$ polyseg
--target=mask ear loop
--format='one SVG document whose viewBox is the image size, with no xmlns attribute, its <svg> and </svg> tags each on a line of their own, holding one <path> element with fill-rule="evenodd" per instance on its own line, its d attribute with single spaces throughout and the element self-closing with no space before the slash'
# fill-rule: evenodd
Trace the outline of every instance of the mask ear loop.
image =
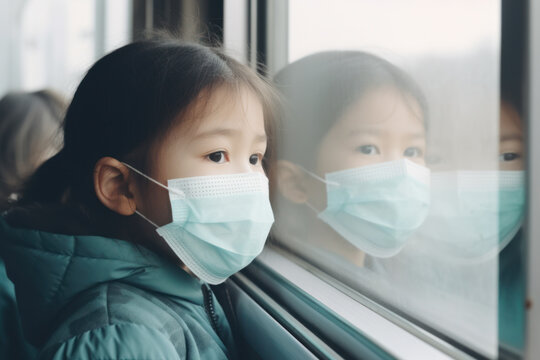
<svg viewBox="0 0 540 360">
<path fill-rule="evenodd" d="M 156 228 L 159 228 L 159 226 L 155 223 L 149 219 L 137 210 L 135 210 L 135 213 L 141 217 Z"/>
<path fill-rule="evenodd" d="M 182 198 L 185 198 L 185 194 L 181 191 L 173 188 L 170 188 L 150 177 L 140 171 L 128 164 L 123 162 L 120 163 L 124 164 L 127 167 L 148 180 L 165 189 L 169 191 Z"/>
<path fill-rule="evenodd" d="M 328 185 L 338 186 L 342 185 L 338 183 L 333 181 L 329 181 L 308 170 L 302 166 L 297 164 L 295 165 L 299 167 L 299 168 L 309 175 L 318 180 Z M 321 211 L 315 208 L 312 204 L 307 201 L 304 204 L 316 214 L 318 215 Z"/>
<path fill-rule="evenodd" d="M 170 188 L 153 179 L 125 162 L 120 162 L 123 164 L 127 167 L 150 181 L 163 188 L 169 191 L 182 198 L 185 198 L 185 194 L 181 191 L 173 188 Z M 136 215 L 137 214 L 156 228 L 160 227 L 155 223 L 149 219 L 137 210 L 135 210 Z"/>
<path fill-rule="evenodd" d="M 320 211 L 313 206 L 312 204 L 307 201 L 304 204 L 317 215 L 321 212 L 322 211 Z"/>
<path fill-rule="evenodd" d="M 297 164 L 295 165 L 297 166 L 306 173 L 316 179 L 326 184 L 336 186 L 341 186 L 341 184 L 336 182 L 327 180 L 308 170 L 302 166 Z"/>
</svg>

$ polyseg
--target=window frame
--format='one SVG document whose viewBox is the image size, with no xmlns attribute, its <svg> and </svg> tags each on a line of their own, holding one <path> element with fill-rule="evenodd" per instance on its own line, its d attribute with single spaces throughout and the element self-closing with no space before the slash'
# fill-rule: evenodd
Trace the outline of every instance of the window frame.
<svg viewBox="0 0 540 360">
<path fill-rule="evenodd" d="M 363 296 L 307 262 L 271 244 L 263 252 L 243 273 L 251 280 L 272 296 L 275 301 L 295 315 L 303 324 L 335 346 L 335 350 L 343 354 L 362 354 L 369 358 L 378 353 L 378 358 L 385 358 L 384 352 L 391 358 L 410 359 L 426 358 L 435 359 L 472 359 L 471 355 L 440 339 L 412 323 L 393 314 L 375 302 Z M 325 318 L 337 327 L 330 331 L 328 324 L 313 317 Z"/>
<path fill-rule="evenodd" d="M 528 48 L 527 57 L 525 95 L 527 100 L 526 111 L 526 116 L 528 127 L 527 145 L 529 154 L 527 167 L 528 193 L 528 218 L 525 225 L 526 233 L 526 244 L 528 257 L 527 262 L 527 304 L 525 341 L 525 359 L 531 360 L 540 358 L 540 343 L 538 339 L 540 335 L 540 282 L 538 278 L 540 270 L 540 222 L 534 220 L 540 218 L 540 114 L 540 102 L 536 99 L 540 99 L 540 3 L 536 1 L 527 1 L 526 5 L 528 18 L 523 20 L 528 21 L 527 42 Z"/>
</svg>

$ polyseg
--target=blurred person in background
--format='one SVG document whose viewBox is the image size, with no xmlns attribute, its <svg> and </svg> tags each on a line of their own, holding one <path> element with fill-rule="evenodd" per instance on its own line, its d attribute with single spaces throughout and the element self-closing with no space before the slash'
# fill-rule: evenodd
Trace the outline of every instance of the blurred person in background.
<svg viewBox="0 0 540 360">
<path fill-rule="evenodd" d="M 25 181 L 37 168 L 43 162 L 52 156 L 60 149 L 62 142 L 61 123 L 66 107 L 66 103 L 62 97 L 48 89 L 34 92 L 14 92 L 6 94 L 0 101 L 0 212 L 6 209 L 9 203 L 17 199 Z M 2 257 L 0 253 L 0 359 L 23 359 L 32 358 L 36 355 L 33 347 L 24 340 L 17 308 L 13 284 L 7 277 Z"/>
<path fill-rule="evenodd" d="M 16 199 L 25 181 L 39 165 L 52 156 L 60 149 L 62 142 L 61 123 L 66 107 L 65 101 L 57 94 L 49 90 L 27 93 L 9 93 L 0 100 L 0 211 L 5 209 L 10 201 Z"/>
</svg>

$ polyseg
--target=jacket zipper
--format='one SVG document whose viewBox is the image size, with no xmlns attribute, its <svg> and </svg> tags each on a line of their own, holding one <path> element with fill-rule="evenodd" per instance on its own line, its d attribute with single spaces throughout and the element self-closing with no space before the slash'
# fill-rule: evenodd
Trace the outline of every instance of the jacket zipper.
<svg viewBox="0 0 540 360">
<path fill-rule="evenodd" d="M 221 338 L 217 321 L 217 315 L 215 311 L 215 308 L 212 296 L 212 291 L 207 283 L 202 286 L 203 293 L 204 303 L 205 310 L 210 320 L 211 325 L 217 335 Z"/>
</svg>

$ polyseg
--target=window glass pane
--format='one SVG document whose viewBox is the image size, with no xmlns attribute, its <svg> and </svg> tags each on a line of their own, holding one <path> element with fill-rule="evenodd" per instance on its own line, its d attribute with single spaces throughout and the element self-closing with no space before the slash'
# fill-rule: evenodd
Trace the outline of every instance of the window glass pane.
<svg viewBox="0 0 540 360">
<path fill-rule="evenodd" d="M 449 1 L 417 0 L 355 1 L 289 0 L 288 49 L 289 65 L 274 74 L 277 86 L 284 95 L 286 111 L 278 151 L 275 237 L 277 242 L 404 317 L 455 344 L 460 344 L 479 354 L 495 358 L 498 350 L 498 254 L 509 244 L 518 242 L 525 198 L 523 129 L 518 105 L 501 97 L 499 87 L 501 10 L 498 1 Z"/>
<path fill-rule="evenodd" d="M 29 0 L 17 2 L 0 0 L 0 6 L 6 11 L 1 17 L 6 21 L 0 22 L 0 28 L 7 36 L 0 38 L 0 46 L 8 55 L 0 64 L 0 71 L 7 76 L 0 77 L 0 95 L 9 90 L 35 90 L 45 88 L 52 88 L 66 95 L 71 95 L 87 70 L 93 62 L 106 53 L 130 41 L 130 22 L 131 6 L 128 0 L 109 1 L 99 0 Z"/>
<path fill-rule="evenodd" d="M 21 31 L 22 35 L 21 62 L 21 88 L 26 89 L 38 89 L 50 86 L 57 88 L 64 88 L 76 86 L 76 84 L 70 84 L 73 78 L 78 80 L 84 69 L 88 67 L 94 58 L 94 38 L 95 10 L 93 0 L 73 1 L 69 2 L 31 0 L 26 3 L 22 13 Z"/>
</svg>

